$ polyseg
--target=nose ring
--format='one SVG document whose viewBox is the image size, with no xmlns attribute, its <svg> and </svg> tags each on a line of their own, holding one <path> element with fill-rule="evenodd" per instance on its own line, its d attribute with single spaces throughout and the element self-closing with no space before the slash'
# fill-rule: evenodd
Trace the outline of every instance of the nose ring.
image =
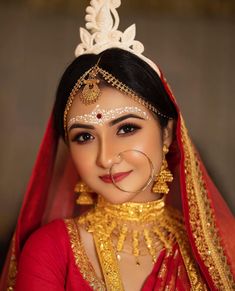
<svg viewBox="0 0 235 291">
<path fill-rule="evenodd" d="M 154 173 L 155 171 L 154 166 L 150 158 L 143 152 L 139 150 L 134 149 L 131 150 L 127 150 L 120 153 L 117 156 L 119 160 L 119 161 L 113 163 L 109 170 L 109 174 L 111 178 L 113 185 L 118 189 L 124 192 L 129 193 L 138 193 L 145 190 L 150 184 L 154 179 Z M 134 191 L 132 191 L 125 189 L 119 185 L 117 183 L 115 180 L 113 174 L 114 176 L 113 169 L 114 171 L 114 166 L 121 163 L 125 158 L 124 155 L 129 153 L 130 155 L 134 153 L 136 153 L 135 154 L 143 156 L 147 162 L 149 166 L 149 175 L 145 182 L 143 186 L 142 186 L 138 189 Z"/>
</svg>

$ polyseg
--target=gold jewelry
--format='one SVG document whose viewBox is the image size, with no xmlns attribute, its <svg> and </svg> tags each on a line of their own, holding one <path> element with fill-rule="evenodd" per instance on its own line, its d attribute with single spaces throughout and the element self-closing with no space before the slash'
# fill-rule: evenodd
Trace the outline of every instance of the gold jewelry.
<svg viewBox="0 0 235 291">
<path fill-rule="evenodd" d="M 131 150 L 126 150 L 118 154 L 117 157 L 119 159 L 119 163 L 112 163 L 114 164 L 110 167 L 109 172 L 110 175 L 114 186 L 118 189 L 124 192 L 131 193 L 138 193 L 144 191 L 152 182 L 154 178 L 154 166 L 151 160 L 148 156 L 148 155 L 141 151 L 139 150 L 133 149 Z M 144 158 L 148 164 L 149 168 L 149 172 L 148 179 L 146 179 L 145 183 L 134 190 L 135 189 L 126 189 L 116 183 L 115 178 L 114 180 L 113 174 L 115 174 L 115 165 L 119 164 L 120 163 L 124 160 L 125 160 L 125 154 L 134 154 L 136 159 L 138 155 L 144 157 Z M 146 164 L 144 168 L 147 173 L 148 169 Z"/>
<path fill-rule="evenodd" d="M 153 262 L 155 262 L 159 251 L 163 248 L 171 249 L 173 239 L 165 225 L 166 224 L 165 203 L 163 198 L 159 200 L 145 203 L 134 203 L 130 202 L 122 204 L 113 204 L 109 203 L 101 197 L 99 197 L 98 202 L 94 210 L 79 218 L 79 224 L 83 226 L 87 231 L 97 235 L 101 232 L 101 237 L 111 239 L 118 259 L 120 259 L 120 253 L 125 252 L 134 255 L 137 265 L 139 265 L 139 256 L 147 255 L 151 255 Z"/>
<path fill-rule="evenodd" d="M 85 105 L 89 105 L 95 103 L 98 99 L 100 95 L 100 90 L 98 86 L 100 80 L 96 78 L 97 74 L 97 66 L 95 66 L 90 72 L 87 79 L 86 78 L 83 82 L 85 85 L 82 91 L 82 94 L 79 95 L 80 99 Z"/>
<path fill-rule="evenodd" d="M 92 194 L 93 192 L 84 182 L 80 181 L 76 184 L 74 191 L 75 193 L 79 194 L 78 198 L 76 199 L 76 203 L 79 205 L 92 205 L 94 202 L 91 196 L 91 192 Z"/>
<path fill-rule="evenodd" d="M 188 274 L 193 286 L 198 286 L 198 280 L 200 284 L 200 278 L 195 261 L 192 255 L 183 222 L 182 215 L 175 209 L 165 205 L 164 198 L 156 201 L 141 203 L 134 203 L 130 202 L 116 205 L 109 203 L 99 196 L 97 205 L 86 214 L 76 219 L 77 228 L 82 227 L 92 234 L 104 277 L 107 290 L 117 290 L 124 291 L 118 261 L 121 257 L 121 252 L 131 253 L 136 259 L 137 267 L 139 264 L 138 257 L 142 255 L 150 254 L 155 262 L 162 248 L 166 248 L 167 254 L 171 254 L 173 246 L 177 243 L 178 244 L 187 269 L 191 271 Z M 147 254 L 145 251 L 147 248 Z"/>
<path fill-rule="evenodd" d="M 66 138 L 67 136 L 67 116 L 70 109 L 72 105 L 74 99 L 78 92 L 81 87 L 85 84 L 85 86 L 80 95 L 80 100 L 86 105 L 94 103 L 97 101 L 100 95 L 100 90 L 98 86 L 100 81 L 99 76 L 103 79 L 109 84 L 117 89 L 121 92 L 124 93 L 130 97 L 135 101 L 142 105 L 151 111 L 160 116 L 169 119 L 171 118 L 164 114 L 163 114 L 151 104 L 140 97 L 131 89 L 111 74 L 101 68 L 97 64 L 91 68 L 82 75 L 78 80 L 72 90 L 67 101 L 64 113 L 64 128 Z"/>
<path fill-rule="evenodd" d="M 165 157 L 169 150 L 165 144 L 163 147 L 163 160 L 162 165 L 160 171 L 160 173 L 156 176 L 154 186 L 153 184 L 152 192 L 155 193 L 164 194 L 168 194 L 169 190 L 167 183 L 168 181 L 168 183 L 173 181 L 173 176 L 169 169 L 168 168 L 168 164 L 166 158 L 167 157 Z"/>
</svg>

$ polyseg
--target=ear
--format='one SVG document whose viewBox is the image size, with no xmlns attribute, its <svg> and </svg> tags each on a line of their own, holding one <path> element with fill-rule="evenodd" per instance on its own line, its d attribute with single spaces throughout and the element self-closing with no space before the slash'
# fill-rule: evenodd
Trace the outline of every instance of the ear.
<svg viewBox="0 0 235 291">
<path fill-rule="evenodd" d="M 173 139 L 173 134 L 174 122 L 173 120 L 169 120 L 167 125 L 163 130 L 163 144 L 165 144 L 168 148 L 171 144 Z"/>
</svg>

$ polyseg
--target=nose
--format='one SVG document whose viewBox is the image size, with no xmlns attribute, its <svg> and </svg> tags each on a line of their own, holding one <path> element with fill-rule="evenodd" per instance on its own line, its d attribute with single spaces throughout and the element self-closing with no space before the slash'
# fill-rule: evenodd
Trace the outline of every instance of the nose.
<svg viewBox="0 0 235 291">
<path fill-rule="evenodd" d="M 119 162 L 120 161 L 120 157 L 118 156 L 118 152 L 116 152 L 116 151 L 113 144 L 112 143 L 108 143 L 103 141 L 103 142 L 100 143 L 99 149 L 97 157 L 97 165 L 102 168 L 106 169 L 110 169 L 112 165 Z"/>
</svg>

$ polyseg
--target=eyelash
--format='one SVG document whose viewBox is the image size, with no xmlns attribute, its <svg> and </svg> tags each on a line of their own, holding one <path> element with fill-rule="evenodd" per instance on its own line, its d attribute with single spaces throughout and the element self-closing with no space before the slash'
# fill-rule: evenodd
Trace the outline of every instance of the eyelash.
<svg viewBox="0 0 235 291">
<path fill-rule="evenodd" d="M 72 142 L 75 142 L 80 144 L 84 144 L 89 142 L 95 138 L 89 133 L 87 132 L 82 132 L 80 133 L 74 136 L 76 137 L 72 138 Z M 89 136 L 90 138 L 86 140 L 87 139 L 84 139 L 85 136 Z M 79 140 L 82 136 L 84 140 L 83 141 Z"/>
<path fill-rule="evenodd" d="M 141 127 L 135 124 L 131 123 L 127 123 L 123 125 L 122 125 L 118 128 L 117 135 L 120 135 L 118 136 L 122 135 L 127 136 L 125 135 L 130 135 L 134 134 L 137 130 L 141 129 Z M 125 130 L 128 129 L 128 131 L 123 133 L 120 133 L 121 129 L 122 131 L 124 128 Z"/>
<path fill-rule="evenodd" d="M 131 123 L 127 123 L 120 126 L 119 127 L 117 131 L 117 135 L 120 136 L 128 136 L 134 134 L 137 130 L 141 129 L 141 127 L 136 125 L 136 124 Z M 79 144 L 84 144 L 88 143 L 93 140 L 94 140 L 94 138 L 90 133 L 86 132 L 82 132 L 78 134 L 73 138 L 72 137 L 72 142 L 75 142 Z M 120 133 L 121 130 L 125 131 L 122 133 Z M 78 140 L 81 138 L 83 138 L 83 140 Z M 87 139 L 85 138 L 90 137 Z"/>
</svg>

